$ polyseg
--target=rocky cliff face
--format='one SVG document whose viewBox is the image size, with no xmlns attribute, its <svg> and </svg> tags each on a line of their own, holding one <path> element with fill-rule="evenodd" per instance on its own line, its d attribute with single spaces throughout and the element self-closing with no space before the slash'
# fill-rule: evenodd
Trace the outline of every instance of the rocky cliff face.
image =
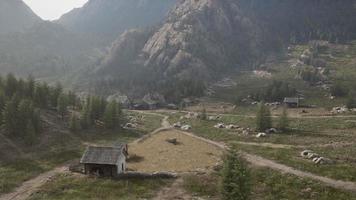
<svg viewBox="0 0 356 200">
<path fill-rule="evenodd" d="M 335 1 L 330 0 L 322 1 L 298 0 L 290 0 L 286 1 L 274 0 L 267 1 L 262 0 L 181 0 L 171 12 L 163 24 L 149 31 L 131 32 L 122 35 L 106 57 L 98 66 L 93 74 L 100 83 L 99 85 L 106 85 L 99 91 L 111 90 L 122 90 L 133 91 L 137 88 L 148 90 L 160 90 L 170 95 L 177 87 L 177 82 L 186 81 L 200 81 L 204 84 L 224 74 L 244 67 L 250 69 L 257 66 L 269 56 L 282 51 L 291 42 L 297 43 L 315 39 L 324 39 L 336 42 L 345 41 L 355 38 L 356 17 L 355 0 Z M 125 87 L 128 80 L 130 87 Z M 103 80 L 108 81 L 103 84 Z"/>
<path fill-rule="evenodd" d="M 222 1 L 214 0 L 186 0 L 180 2 L 170 13 L 165 22 L 161 25 L 148 31 L 141 31 L 142 34 L 123 34 L 117 41 L 107 56 L 97 69 L 93 77 L 104 77 L 112 82 L 106 85 L 123 87 L 125 82 L 123 76 L 129 76 L 131 85 L 148 90 L 155 88 L 167 87 L 176 81 L 189 81 L 193 79 L 200 81 L 212 80 L 219 74 L 232 70 L 237 66 L 249 63 L 260 55 L 260 48 L 262 38 L 258 27 L 250 20 L 243 16 L 235 0 L 226 0 Z M 141 83 L 141 87 L 137 85 Z"/>
<path fill-rule="evenodd" d="M 153 25 L 162 21 L 168 12 L 176 2 L 176 0 L 98 0 L 90 0 L 83 8 L 79 8 L 72 11 L 61 17 L 57 22 L 74 31 L 87 34 L 101 38 L 106 43 L 110 43 L 122 33 L 126 30 L 139 27 L 145 27 Z"/>
<path fill-rule="evenodd" d="M 0 0 L 0 34 L 5 34 L 9 33 L 22 31 L 27 28 L 31 27 L 34 23 L 41 21 L 41 19 L 35 14 L 33 12 L 22 0 Z"/>
</svg>

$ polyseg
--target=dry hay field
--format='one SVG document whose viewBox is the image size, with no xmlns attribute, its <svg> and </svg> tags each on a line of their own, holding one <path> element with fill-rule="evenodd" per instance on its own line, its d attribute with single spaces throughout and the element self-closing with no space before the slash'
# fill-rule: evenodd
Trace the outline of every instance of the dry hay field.
<svg viewBox="0 0 356 200">
<path fill-rule="evenodd" d="M 153 135 L 145 140 L 138 143 L 133 143 L 129 145 L 129 153 L 132 158 L 131 162 L 129 158 L 127 168 L 132 171 L 149 172 L 165 171 L 176 172 L 188 172 L 204 170 L 211 170 L 219 161 L 220 163 L 223 151 L 215 146 L 183 134 L 176 130 L 166 130 Z M 177 145 L 167 142 L 167 139 L 171 139 L 176 138 L 178 142 Z"/>
</svg>

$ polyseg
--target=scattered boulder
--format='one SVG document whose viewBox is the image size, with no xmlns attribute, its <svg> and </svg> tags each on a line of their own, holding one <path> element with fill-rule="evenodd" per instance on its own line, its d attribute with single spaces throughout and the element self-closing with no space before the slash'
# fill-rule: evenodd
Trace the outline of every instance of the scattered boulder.
<svg viewBox="0 0 356 200">
<path fill-rule="evenodd" d="M 332 162 L 331 160 L 318 155 L 319 154 L 317 154 L 310 150 L 305 150 L 301 152 L 301 155 L 303 158 L 312 160 L 315 164 L 331 164 Z"/>
<path fill-rule="evenodd" d="M 177 138 L 173 138 L 165 140 L 169 143 L 176 145 L 178 145 L 178 141 Z"/>
<path fill-rule="evenodd" d="M 314 153 L 310 150 L 305 150 L 301 152 L 301 156 L 304 158 L 307 158 L 310 153 Z"/>
<path fill-rule="evenodd" d="M 182 126 L 181 122 L 176 122 L 178 123 L 174 123 L 173 126 L 175 128 L 181 128 Z"/>
<path fill-rule="evenodd" d="M 223 123 L 219 123 L 213 127 L 216 127 L 214 128 L 222 129 L 226 127 Z"/>
<path fill-rule="evenodd" d="M 334 107 L 331 112 L 333 114 L 342 114 L 347 112 L 350 110 L 345 106 L 341 106 L 343 107 Z"/>
<path fill-rule="evenodd" d="M 258 133 L 256 136 L 257 138 L 266 137 L 268 135 L 265 133 Z"/>
<path fill-rule="evenodd" d="M 278 132 L 276 128 L 269 128 L 271 129 L 267 129 L 266 132 L 268 134 L 274 134 Z"/>
<path fill-rule="evenodd" d="M 239 126 L 232 124 L 226 126 L 227 129 L 232 129 L 230 130 L 234 129 L 238 129 L 239 127 Z"/>
<path fill-rule="evenodd" d="M 191 130 L 192 127 L 189 125 L 185 125 L 181 127 L 181 130 L 186 131 Z"/>
<path fill-rule="evenodd" d="M 132 123 L 126 123 L 124 127 L 124 128 L 128 129 L 132 128 L 136 128 L 136 125 Z"/>
</svg>

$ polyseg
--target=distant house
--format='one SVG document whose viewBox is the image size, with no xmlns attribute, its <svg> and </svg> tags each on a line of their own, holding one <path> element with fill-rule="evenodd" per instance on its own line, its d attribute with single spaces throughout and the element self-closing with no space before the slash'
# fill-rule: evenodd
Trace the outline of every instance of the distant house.
<svg viewBox="0 0 356 200">
<path fill-rule="evenodd" d="M 285 102 L 283 103 L 289 107 L 294 108 L 300 107 L 299 106 L 299 98 L 285 98 L 283 102 Z"/>
<path fill-rule="evenodd" d="M 126 158 L 128 155 L 128 146 L 125 144 L 121 145 L 114 147 L 97 147 L 91 146 L 87 147 L 87 148 L 80 161 L 80 163 L 84 165 L 85 174 L 94 174 L 99 176 L 110 177 L 115 177 L 120 174 L 125 173 L 126 169 Z"/>
</svg>

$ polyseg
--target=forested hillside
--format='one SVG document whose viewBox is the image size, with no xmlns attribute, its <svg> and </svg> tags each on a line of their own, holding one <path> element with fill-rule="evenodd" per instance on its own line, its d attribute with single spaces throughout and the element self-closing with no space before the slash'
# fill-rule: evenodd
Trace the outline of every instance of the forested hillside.
<svg viewBox="0 0 356 200">
<path fill-rule="evenodd" d="M 120 105 L 114 101 L 108 102 L 103 98 L 93 96 L 89 96 L 84 100 L 79 99 L 73 92 L 64 90 L 60 84 L 52 87 L 43 82 L 36 82 L 34 78 L 30 77 L 26 79 L 16 79 L 11 73 L 4 78 L 0 78 L 0 135 L 2 135 L 20 146 L 31 147 L 34 145 L 38 147 L 45 145 L 42 143 L 48 141 L 48 137 L 55 133 L 56 127 L 60 130 L 71 130 L 73 134 L 81 130 L 88 130 L 98 126 L 110 130 L 120 128 L 124 120 Z M 0 148 L 5 147 L 0 144 Z M 6 156 L 5 152 L 2 156 Z"/>
</svg>

